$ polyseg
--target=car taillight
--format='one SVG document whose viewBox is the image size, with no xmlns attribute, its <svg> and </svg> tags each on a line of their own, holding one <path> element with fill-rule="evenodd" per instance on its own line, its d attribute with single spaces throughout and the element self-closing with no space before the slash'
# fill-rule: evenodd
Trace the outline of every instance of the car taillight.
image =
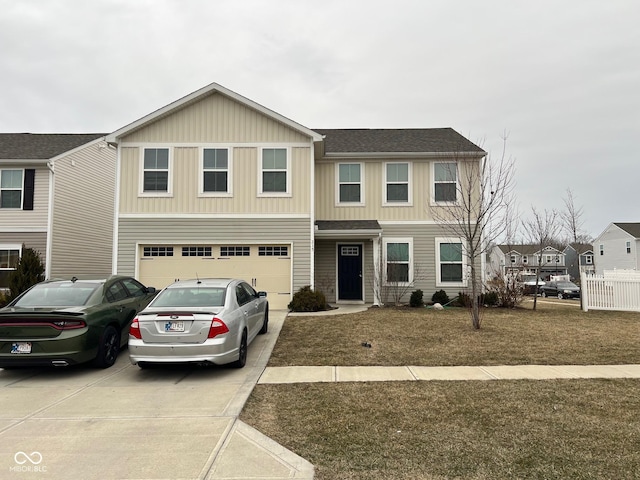
<svg viewBox="0 0 640 480">
<path fill-rule="evenodd" d="M 86 327 L 86 323 L 81 320 L 64 320 L 60 321 L 56 321 L 52 322 L 55 328 L 62 330 L 66 330 L 77 329 Z"/>
<path fill-rule="evenodd" d="M 142 339 L 138 319 L 136 316 L 130 326 L 129 333 L 132 336 L 137 339 Z"/>
<path fill-rule="evenodd" d="M 214 317 L 211 323 L 210 329 L 209 331 L 208 338 L 213 338 L 219 335 L 229 332 L 229 330 L 225 323 L 221 320 L 215 317 Z"/>
</svg>

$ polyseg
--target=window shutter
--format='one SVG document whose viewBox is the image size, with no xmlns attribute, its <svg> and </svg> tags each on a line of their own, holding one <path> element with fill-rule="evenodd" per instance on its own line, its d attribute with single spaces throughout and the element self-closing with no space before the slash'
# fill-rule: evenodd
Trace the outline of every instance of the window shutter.
<svg viewBox="0 0 640 480">
<path fill-rule="evenodd" d="M 35 169 L 25 169 L 24 186 L 24 193 L 23 210 L 33 210 L 34 200 L 34 189 Z"/>
</svg>

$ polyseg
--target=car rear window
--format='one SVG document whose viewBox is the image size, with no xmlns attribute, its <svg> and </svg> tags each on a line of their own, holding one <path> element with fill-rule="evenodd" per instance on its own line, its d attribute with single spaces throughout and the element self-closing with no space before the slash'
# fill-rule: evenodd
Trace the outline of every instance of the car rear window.
<svg viewBox="0 0 640 480">
<path fill-rule="evenodd" d="M 96 283 L 89 283 L 85 282 L 79 283 L 70 283 L 43 284 L 37 285 L 22 296 L 13 306 L 24 307 L 38 307 L 81 306 L 85 305 L 90 297 L 102 284 Z"/>
<path fill-rule="evenodd" d="M 152 307 L 214 307 L 224 306 L 226 288 L 202 287 L 184 288 L 179 287 L 175 288 L 168 288 L 159 293 L 153 302 Z"/>
</svg>

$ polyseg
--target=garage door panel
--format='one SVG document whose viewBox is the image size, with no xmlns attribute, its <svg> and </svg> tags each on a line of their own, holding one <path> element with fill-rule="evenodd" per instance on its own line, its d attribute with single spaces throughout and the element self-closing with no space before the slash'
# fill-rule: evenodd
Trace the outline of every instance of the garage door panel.
<svg viewBox="0 0 640 480">
<path fill-rule="evenodd" d="M 149 246 L 141 246 L 138 277 L 145 284 L 159 288 L 163 288 L 177 280 L 212 277 L 225 278 L 242 278 L 259 291 L 266 291 L 271 309 L 286 309 L 291 297 L 291 256 L 259 255 L 259 251 L 265 252 L 265 245 L 249 245 L 249 254 L 233 255 L 234 250 L 226 246 L 223 251 L 232 256 L 220 256 L 221 246 L 212 246 L 212 257 L 182 256 L 183 245 L 176 245 L 160 251 L 165 255 L 144 256 L 145 247 L 149 253 Z M 267 246 L 269 253 L 289 252 L 290 246 Z M 166 249 L 173 248 L 173 256 L 168 255 Z M 246 246 L 238 251 L 246 252 Z"/>
</svg>

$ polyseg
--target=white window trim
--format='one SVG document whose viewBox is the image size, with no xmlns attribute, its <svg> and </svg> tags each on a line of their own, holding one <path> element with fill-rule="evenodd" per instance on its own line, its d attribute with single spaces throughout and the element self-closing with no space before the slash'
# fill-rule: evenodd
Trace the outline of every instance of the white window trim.
<svg viewBox="0 0 640 480">
<path fill-rule="evenodd" d="M 459 168 L 459 163 L 454 160 L 452 161 L 436 161 L 430 162 L 430 204 L 433 206 L 457 206 L 461 203 L 459 201 L 460 193 L 460 184 L 459 179 L 460 175 Z M 456 168 L 456 202 L 439 202 L 435 200 L 435 164 L 446 164 L 448 163 L 455 164 Z"/>
<path fill-rule="evenodd" d="M 139 148 L 139 197 L 173 197 L 173 148 L 165 145 L 144 145 Z M 168 168 L 167 191 L 165 192 L 154 191 L 144 192 L 144 151 L 147 149 L 168 149 Z"/>
<path fill-rule="evenodd" d="M 25 173 L 25 169 L 21 168 L 0 168 L 0 180 L 3 171 L 22 171 L 22 179 L 21 183 L 20 188 L 1 188 L 0 186 L 0 191 L 6 190 L 7 191 L 15 191 L 20 190 L 21 194 L 20 205 L 19 207 L 5 207 L 0 210 L 23 210 L 25 196 L 24 193 Z"/>
<path fill-rule="evenodd" d="M 343 161 L 335 164 L 335 207 L 365 207 L 365 166 L 364 162 L 355 162 Z M 340 202 L 340 186 L 341 185 L 339 173 L 340 165 L 360 165 L 360 202 Z"/>
<path fill-rule="evenodd" d="M 228 145 L 205 145 L 199 148 L 199 190 L 198 197 L 233 197 L 233 148 Z M 227 192 L 204 192 L 204 149 L 212 149 L 227 150 L 227 158 L 228 162 L 227 171 Z"/>
<path fill-rule="evenodd" d="M 435 237 L 435 252 L 436 274 L 436 287 L 467 287 L 467 260 L 465 243 L 462 238 L 457 238 Z M 441 278 L 440 245 L 444 243 L 460 243 L 462 246 L 462 282 L 443 282 Z"/>
<path fill-rule="evenodd" d="M 290 146 L 274 145 L 270 145 L 268 146 L 260 147 L 257 162 L 258 160 L 258 177 L 257 181 L 258 189 L 258 197 L 291 197 L 292 160 L 291 156 L 292 152 Z M 263 192 L 263 151 L 267 149 L 282 149 L 286 150 L 286 160 L 287 164 L 286 169 L 286 192 Z"/>
<path fill-rule="evenodd" d="M 413 179 L 412 170 L 412 162 L 400 161 L 391 161 L 387 162 L 383 162 L 383 183 L 382 187 L 383 191 L 383 206 L 390 206 L 409 207 L 413 206 L 412 177 Z M 387 165 L 404 164 L 408 165 L 408 178 L 406 183 L 408 187 L 407 201 L 389 201 L 387 197 L 387 186 L 389 182 L 387 180 Z M 396 184 L 400 182 L 392 182 Z"/>
<path fill-rule="evenodd" d="M 22 255 L 22 244 L 0 244 L 0 250 L 18 250 L 19 254 L 19 259 L 21 259 Z M 14 268 L 0 268 L 0 270 L 5 271 L 11 271 L 16 269 Z"/>
<path fill-rule="evenodd" d="M 410 286 L 414 281 L 414 265 L 413 242 L 413 237 L 384 237 L 382 240 L 383 268 L 382 275 L 383 285 L 389 285 L 387 278 L 387 243 L 406 243 L 409 245 L 408 274 L 408 282 L 400 282 L 393 284 L 400 286 Z"/>
</svg>

